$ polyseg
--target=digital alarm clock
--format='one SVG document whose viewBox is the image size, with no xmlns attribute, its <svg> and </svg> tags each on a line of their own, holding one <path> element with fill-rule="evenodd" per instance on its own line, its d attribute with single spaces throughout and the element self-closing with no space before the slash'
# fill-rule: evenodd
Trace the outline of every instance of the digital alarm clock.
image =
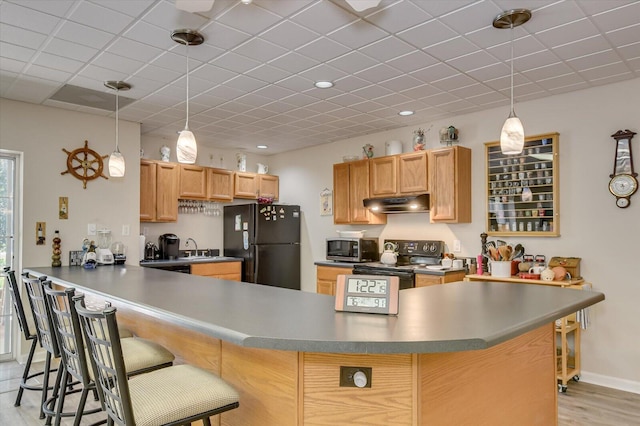
<svg viewBox="0 0 640 426">
<path fill-rule="evenodd" d="M 371 313 L 397 315 L 398 311 L 399 287 L 399 278 L 391 276 L 365 275 L 338 275 L 335 300 L 335 310 L 339 311 Z"/>
</svg>

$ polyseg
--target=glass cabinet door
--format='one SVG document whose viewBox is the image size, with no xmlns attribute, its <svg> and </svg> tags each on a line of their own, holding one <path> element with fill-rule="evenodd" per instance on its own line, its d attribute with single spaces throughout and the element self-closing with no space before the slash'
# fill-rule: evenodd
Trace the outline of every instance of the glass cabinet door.
<svg viewBox="0 0 640 426">
<path fill-rule="evenodd" d="M 518 155 L 505 155 L 501 153 L 499 142 L 490 142 L 485 144 L 487 175 L 486 197 L 487 201 L 487 225 L 486 233 L 490 236 L 559 236 L 559 192 L 558 155 L 559 133 L 550 133 L 525 138 L 525 144 L 522 153 Z"/>
</svg>

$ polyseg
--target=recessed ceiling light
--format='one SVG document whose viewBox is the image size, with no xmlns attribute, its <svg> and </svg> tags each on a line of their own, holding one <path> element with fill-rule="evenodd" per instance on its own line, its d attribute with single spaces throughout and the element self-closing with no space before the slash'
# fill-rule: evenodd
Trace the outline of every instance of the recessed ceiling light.
<svg viewBox="0 0 640 426">
<path fill-rule="evenodd" d="M 398 115 L 403 116 L 409 116 L 414 114 L 414 111 L 408 110 L 404 110 L 406 111 L 400 111 L 398 114 Z"/>
<path fill-rule="evenodd" d="M 242 3 L 246 5 L 247 5 L 252 3 L 252 0 L 241 0 L 241 4 Z"/>
<path fill-rule="evenodd" d="M 260 149 L 266 149 L 269 147 L 266 145 L 258 145 L 257 148 Z"/>
<path fill-rule="evenodd" d="M 318 81 L 314 83 L 315 87 L 323 89 L 329 88 L 333 87 L 334 84 L 332 82 L 328 81 Z"/>
</svg>

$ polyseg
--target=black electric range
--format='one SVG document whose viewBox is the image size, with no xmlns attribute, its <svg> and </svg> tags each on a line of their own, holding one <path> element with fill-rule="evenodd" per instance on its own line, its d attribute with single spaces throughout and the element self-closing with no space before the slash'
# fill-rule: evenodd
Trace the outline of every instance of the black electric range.
<svg viewBox="0 0 640 426">
<path fill-rule="evenodd" d="M 353 275 L 376 275 L 397 276 L 400 281 L 400 289 L 411 288 L 415 286 L 414 270 L 422 266 L 439 264 L 443 256 L 445 249 L 445 243 L 442 241 L 430 240 L 384 240 L 384 244 L 391 243 L 395 244 L 397 248 L 397 263 L 394 265 L 389 265 L 378 262 L 365 263 L 353 265 Z"/>
</svg>

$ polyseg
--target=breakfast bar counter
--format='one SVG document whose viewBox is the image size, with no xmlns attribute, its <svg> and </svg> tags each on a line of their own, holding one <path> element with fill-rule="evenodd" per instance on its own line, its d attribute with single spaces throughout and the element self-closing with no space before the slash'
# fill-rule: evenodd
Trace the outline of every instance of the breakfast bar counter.
<svg viewBox="0 0 640 426">
<path fill-rule="evenodd" d="M 554 320 L 605 299 L 601 293 L 569 291 L 547 286 L 515 286 L 504 283 L 456 283 L 400 291 L 398 316 L 335 312 L 333 297 L 287 289 L 179 274 L 135 266 L 123 265 L 86 269 L 79 267 L 35 267 L 24 270 L 35 276 L 46 276 L 59 286 L 78 288 L 93 303 L 111 302 L 118 310 L 118 321 L 141 336 L 163 343 L 181 359 L 216 372 L 241 392 L 240 409 L 221 415 L 220 424 L 305 425 L 365 424 L 369 425 L 506 424 L 521 423 L 523 418 L 541 419 L 530 424 L 553 424 L 557 423 Z M 340 367 L 372 368 L 365 388 L 340 386 Z"/>
</svg>

